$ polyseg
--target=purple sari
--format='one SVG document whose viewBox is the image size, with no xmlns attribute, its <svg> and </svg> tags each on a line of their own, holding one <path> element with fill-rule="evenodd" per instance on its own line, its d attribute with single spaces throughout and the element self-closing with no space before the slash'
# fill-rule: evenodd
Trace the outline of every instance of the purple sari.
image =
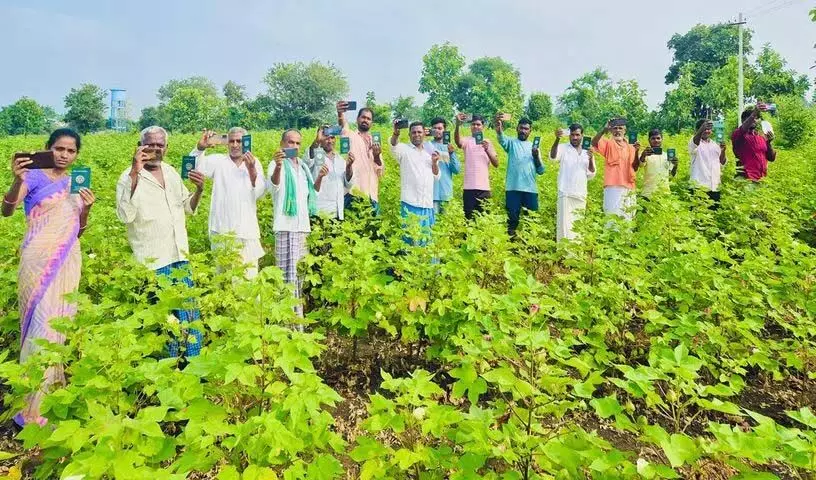
<svg viewBox="0 0 816 480">
<path fill-rule="evenodd" d="M 77 307 L 64 299 L 65 295 L 77 291 L 81 268 L 81 256 L 78 238 L 81 201 L 78 197 L 69 194 L 69 177 L 63 177 L 55 181 L 40 170 L 31 170 L 26 174 L 25 182 L 28 192 L 24 200 L 27 228 L 21 251 L 21 258 L 18 276 L 18 297 L 21 319 L 21 363 L 38 350 L 34 340 L 42 339 L 61 344 L 65 341 L 64 335 L 52 329 L 50 323 L 53 318 L 73 318 Z M 65 381 L 61 364 L 47 368 L 43 385 L 40 391 L 28 397 L 26 408 L 14 418 L 19 425 L 30 422 L 45 423 L 39 412 L 39 408 L 42 398 L 52 384 Z"/>
</svg>

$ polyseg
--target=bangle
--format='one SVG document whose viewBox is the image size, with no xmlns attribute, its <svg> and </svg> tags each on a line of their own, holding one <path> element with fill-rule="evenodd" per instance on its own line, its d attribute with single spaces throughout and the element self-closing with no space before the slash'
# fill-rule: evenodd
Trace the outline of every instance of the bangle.
<svg viewBox="0 0 816 480">
<path fill-rule="evenodd" d="M 19 199 L 13 202 L 9 201 L 6 194 L 3 198 L 3 203 L 10 205 L 16 205 L 19 203 Z"/>
<path fill-rule="evenodd" d="M 84 225 L 79 227 L 79 231 L 82 231 L 86 229 L 87 227 L 87 225 Z"/>
</svg>

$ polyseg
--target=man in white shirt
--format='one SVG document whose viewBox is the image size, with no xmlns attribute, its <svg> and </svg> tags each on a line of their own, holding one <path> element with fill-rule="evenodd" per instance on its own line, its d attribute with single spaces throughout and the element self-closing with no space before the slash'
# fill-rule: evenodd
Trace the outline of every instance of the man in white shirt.
<svg viewBox="0 0 816 480">
<path fill-rule="evenodd" d="M 429 153 L 424 147 L 425 128 L 422 122 L 413 122 L 409 128 L 411 144 L 399 143 L 400 130 L 397 125 L 399 120 L 395 120 L 393 132 L 390 142 L 392 147 L 392 151 L 400 167 L 401 187 L 401 214 L 404 219 L 413 214 L 418 216 L 424 235 L 430 235 L 430 231 L 435 222 L 434 201 L 434 182 L 440 178 L 440 172 L 438 162 L 440 157 L 439 152 L 435 151 Z M 409 237 L 405 237 L 406 242 L 413 245 L 414 241 Z M 419 244 L 424 245 L 426 240 L 420 240 Z"/>
<path fill-rule="evenodd" d="M 697 122 L 695 135 L 689 142 L 688 147 L 691 160 L 691 172 L 690 177 L 691 183 L 704 190 L 713 203 L 712 208 L 716 210 L 719 206 L 720 196 L 719 188 L 721 181 L 721 167 L 727 163 L 726 152 L 726 146 L 724 140 L 718 145 L 711 139 L 713 126 L 712 122 L 706 119 L 702 119 Z"/>
<path fill-rule="evenodd" d="M 353 178 L 353 170 L 354 156 L 350 152 L 346 160 L 334 150 L 336 141 L 336 137 L 332 135 L 324 135 L 324 125 L 317 129 L 317 136 L 305 155 L 304 159 L 311 170 L 312 176 L 315 180 L 315 188 L 318 193 L 317 198 L 317 205 L 318 211 L 325 214 L 334 219 L 343 220 L 344 216 L 345 193 L 351 186 Z"/>
<path fill-rule="evenodd" d="M 194 193 L 190 194 L 177 170 L 162 161 L 166 153 L 168 135 L 162 127 L 152 126 L 141 131 L 140 144 L 133 157 L 131 166 L 121 175 L 117 184 L 117 216 L 127 226 L 128 238 L 136 260 L 161 275 L 176 278 L 173 272 L 180 269 L 186 273 L 181 282 L 193 286 L 187 258 L 189 250 L 186 226 L 186 216 L 194 213 L 199 203 L 203 189 L 204 176 L 197 172 L 190 172 L 190 180 L 197 187 Z M 181 355 L 192 356 L 199 354 L 202 337 L 199 331 L 191 329 L 183 334 L 186 346 Z M 196 308 L 173 311 L 182 324 L 199 319 L 199 313 Z M 179 345 L 175 339 L 170 345 L 170 356 L 177 356 Z"/>
<path fill-rule="evenodd" d="M 213 132 L 205 130 L 195 149 L 189 154 L 197 158 L 195 171 L 213 180 L 212 195 L 209 218 L 209 227 L 211 246 L 214 250 L 227 247 L 232 239 L 218 238 L 227 235 L 234 236 L 242 261 L 246 266 L 246 278 L 254 278 L 258 272 L 258 260 L 265 254 L 260 241 L 260 231 L 258 223 L 256 203 L 264 194 L 266 185 L 262 166 L 251 152 L 243 153 L 242 137 L 248 133 L 243 128 L 234 127 L 227 133 L 227 142 L 228 154 L 217 153 L 205 154 L 206 150 L 217 145 L 214 140 L 218 138 Z"/>
<path fill-rule="evenodd" d="M 307 237 L 310 231 L 310 214 L 316 214 L 316 194 L 311 174 L 307 165 L 298 159 L 297 155 L 287 158 L 284 149 L 300 149 L 302 135 L 298 130 L 290 129 L 282 134 L 281 149 L 276 152 L 268 168 L 271 192 L 273 197 L 274 211 L 273 227 L 276 244 L 275 250 L 276 264 L 283 272 L 285 281 L 293 285 L 296 299 L 301 299 L 302 276 L 298 274 L 297 267 L 300 260 L 308 254 Z M 302 302 L 294 309 L 298 316 L 303 317 Z"/>
<path fill-rule="evenodd" d="M 582 149 L 583 127 L 579 124 L 574 124 L 569 127 L 569 144 L 559 144 L 561 138 L 565 132 L 560 128 L 555 131 L 555 139 L 550 151 L 550 159 L 560 163 L 558 178 L 556 232 L 558 241 L 564 238 L 571 240 L 576 238 L 573 226 L 577 216 L 586 209 L 587 187 L 588 180 L 594 178 L 596 171 L 593 155 L 591 151 Z"/>
</svg>

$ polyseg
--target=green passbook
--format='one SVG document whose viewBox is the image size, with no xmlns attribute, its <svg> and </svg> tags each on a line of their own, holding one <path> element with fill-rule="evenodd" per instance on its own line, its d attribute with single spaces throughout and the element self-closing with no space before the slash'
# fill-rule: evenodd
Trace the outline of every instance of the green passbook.
<svg viewBox="0 0 816 480">
<path fill-rule="evenodd" d="M 628 135 L 628 138 L 629 144 L 634 144 L 637 142 L 638 136 L 637 132 L 631 131 L 630 131 Z"/>
<path fill-rule="evenodd" d="M 587 136 L 584 136 L 582 142 L 582 148 L 586 150 L 590 149 L 591 147 L 591 137 Z"/>
<path fill-rule="evenodd" d="M 482 132 L 478 132 L 473 135 L 475 140 L 475 143 L 478 144 L 482 144 L 483 140 L 483 134 Z"/>
<path fill-rule="evenodd" d="M 381 144 L 381 136 L 379 132 L 373 132 L 372 135 L 373 143 L 379 145 Z"/>
<path fill-rule="evenodd" d="M 540 136 L 536 136 L 533 141 L 533 147 L 534 149 L 538 149 L 540 146 L 541 137 Z"/>
<path fill-rule="evenodd" d="M 676 157 L 676 149 L 672 148 L 668 148 L 670 149 L 667 149 L 667 156 L 669 160 L 674 160 Z"/>
<path fill-rule="evenodd" d="M 181 175 L 181 179 L 185 180 L 189 178 L 189 172 L 195 169 L 196 160 L 196 156 L 184 156 L 182 160 Z"/>
<path fill-rule="evenodd" d="M 349 153 L 350 149 L 350 138 L 348 137 L 341 137 L 340 140 L 340 152 L 341 154 L 345 154 Z"/>
<path fill-rule="evenodd" d="M 70 177 L 71 186 L 70 187 L 70 193 L 73 194 L 79 193 L 79 190 L 85 188 L 90 188 L 91 182 L 91 171 L 90 167 L 76 167 L 71 170 Z"/>
<path fill-rule="evenodd" d="M 443 144 L 446 145 L 450 144 L 451 139 L 451 135 L 449 131 L 444 131 L 443 134 Z"/>
</svg>

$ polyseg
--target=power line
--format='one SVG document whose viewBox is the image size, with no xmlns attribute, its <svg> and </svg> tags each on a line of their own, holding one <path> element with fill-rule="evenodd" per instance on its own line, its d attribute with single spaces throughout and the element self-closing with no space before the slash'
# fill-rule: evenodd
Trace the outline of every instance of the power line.
<svg viewBox="0 0 816 480">
<path fill-rule="evenodd" d="M 764 9 L 772 7 L 786 0 L 773 0 L 770 2 L 765 2 L 761 3 L 754 7 L 745 11 L 744 14 L 745 16 L 749 16 L 754 14 Z"/>
<path fill-rule="evenodd" d="M 754 16 L 766 16 L 792 5 L 802 0 L 787 0 L 780 4 L 774 5 L 769 5 L 765 8 L 761 9 L 758 11 L 753 13 Z"/>
</svg>

